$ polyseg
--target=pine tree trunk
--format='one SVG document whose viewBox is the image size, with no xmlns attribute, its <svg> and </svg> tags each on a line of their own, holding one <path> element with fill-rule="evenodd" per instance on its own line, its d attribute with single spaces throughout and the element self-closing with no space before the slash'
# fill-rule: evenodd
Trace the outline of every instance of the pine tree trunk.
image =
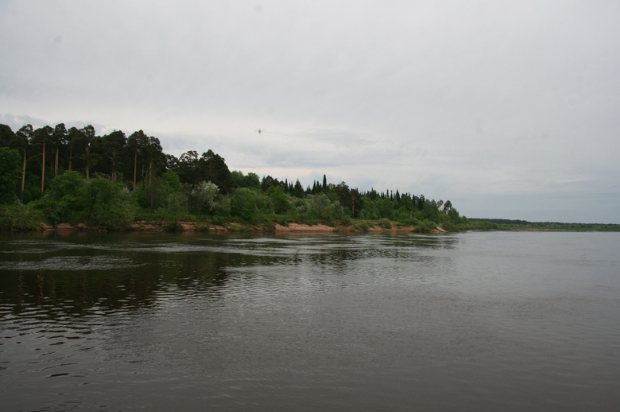
<svg viewBox="0 0 620 412">
<path fill-rule="evenodd" d="M 43 193 L 44 189 L 44 184 L 45 166 L 45 142 L 43 142 L 42 159 L 42 168 L 41 187 L 41 193 Z"/>
<path fill-rule="evenodd" d="M 153 199 L 152 180 L 152 160 L 149 164 L 149 169 L 148 173 L 149 177 L 149 183 L 150 201 L 150 206 L 151 212 L 153 209 Z"/>
<path fill-rule="evenodd" d="M 23 204 L 24 190 L 25 179 L 26 165 L 26 151 L 24 148 L 24 153 L 23 166 L 22 173 L 21 192 L 21 201 Z"/>
<path fill-rule="evenodd" d="M 133 190 L 135 193 L 136 187 L 136 178 L 137 160 L 137 148 L 135 152 L 134 163 L 134 167 L 133 184 Z"/>
<path fill-rule="evenodd" d="M 88 182 L 89 178 L 89 148 L 87 148 L 87 152 L 86 169 L 86 179 Z"/>
<path fill-rule="evenodd" d="M 56 147 L 55 164 L 55 168 L 54 173 L 55 171 L 54 175 L 57 176 L 58 162 L 58 157 L 59 149 L 60 148 Z"/>
<path fill-rule="evenodd" d="M 71 172 L 72 170 L 72 149 L 70 149 L 69 160 L 69 166 L 68 171 Z"/>
</svg>

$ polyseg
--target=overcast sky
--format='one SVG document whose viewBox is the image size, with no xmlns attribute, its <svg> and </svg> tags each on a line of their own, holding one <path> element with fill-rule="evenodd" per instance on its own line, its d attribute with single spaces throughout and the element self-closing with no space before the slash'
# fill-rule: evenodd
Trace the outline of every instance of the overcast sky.
<svg viewBox="0 0 620 412">
<path fill-rule="evenodd" d="M 351 187 L 399 190 L 451 202 L 463 215 L 547 221 L 620 223 L 620 1 L 608 1 L 444 1 L 305 1 L 0 1 L 0 121 L 16 130 L 27 122 L 36 127 L 64 122 L 68 126 L 92 124 L 100 136 L 119 128 L 128 135 L 139 129 L 160 139 L 165 152 L 178 156 L 189 149 L 201 153 L 211 149 L 225 158 L 230 169 L 301 181 L 306 186 L 326 174 L 329 182 L 346 181 Z"/>
</svg>

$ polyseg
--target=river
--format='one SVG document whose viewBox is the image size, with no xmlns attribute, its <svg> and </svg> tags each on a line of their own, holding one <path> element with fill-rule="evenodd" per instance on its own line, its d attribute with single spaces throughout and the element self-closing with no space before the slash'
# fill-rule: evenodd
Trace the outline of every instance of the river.
<svg viewBox="0 0 620 412">
<path fill-rule="evenodd" d="M 0 234 L 0 411 L 135 411 L 203 410 L 214 411 L 409 411 L 413 410 L 616 411 L 620 400 L 620 233 L 514 232 L 473 232 L 444 235 L 393 235 L 243 236 L 202 234 L 96 233 L 73 232 L 64 234 Z"/>
</svg>

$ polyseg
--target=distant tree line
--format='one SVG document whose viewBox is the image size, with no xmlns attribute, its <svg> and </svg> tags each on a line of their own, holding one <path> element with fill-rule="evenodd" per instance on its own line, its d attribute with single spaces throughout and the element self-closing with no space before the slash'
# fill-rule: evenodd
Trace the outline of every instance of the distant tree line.
<svg viewBox="0 0 620 412">
<path fill-rule="evenodd" d="M 561 231 L 620 231 L 620 224 L 589 223 L 576 223 L 554 222 L 533 222 L 522 220 L 484 218 L 469 218 L 471 227 L 480 230 L 538 230 Z"/>
<path fill-rule="evenodd" d="M 62 122 L 54 127 L 46 126 L 34 130 L 28 123 L 15 132 L 7 125 L 0 124 L 0 204 L 10 205 L 4 208 L 4 227 L 16 224 L 6 221 L 29 211 L 49 221 L 81 221 L 111 227 L 126 227 L 136 219 L 157 216 L 174 223 L 180 219 L 208 219 L 214 223 L 234 220 L 250 224 L 296 221 L 311 223 L 360 220 L 365 221 L 381 221 L 385 227 L 393 222 L 415 226 L 420 231 L 430 231 L 439 223 L 447 230 L 468 229 L 469 221 L 460 215 L 449 200 L 431 200 L 419 195 L 390 190 L 378 191 L 373 189 L 363 192 L 344 183 L 328 183 L 325 175 L 304 188 L 298 179 L 294 182 L 235 170 L 231 172 L 222 157 L 209 149 L 201 154 L 195 151 L 184 152 L 179 158 L 163 152 L 159 139 L 140 130 L 128 135 L 118 129 L 100 137 L 92 126 L 66 128 Z"/>
</svg>

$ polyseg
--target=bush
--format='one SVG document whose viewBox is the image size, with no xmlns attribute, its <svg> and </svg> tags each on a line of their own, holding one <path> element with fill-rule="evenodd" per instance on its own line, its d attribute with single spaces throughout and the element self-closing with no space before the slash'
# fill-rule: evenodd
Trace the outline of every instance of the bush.
<svg viewBox="0 0 620 412">
<path fill-rule="evenodd" d="M 0 206 L 0 229 L 37 230 L 41 228 L 40 224 L 44 219 L 42 213 L 31 207 L 29 207 L 18 202 L 13 205 L 4 205 Z"/>
<path fill-rule="evenodd" d="M 373 226 L 369 221 L 365 220 L 363 221 L 354 223 L 354 227 L 358 230 L 361 230 L 365 232 L 368 232 L 370 228 L 374 227 Z"/>
<path fill-rule="evenodd" d="M 165 206 L 158 209 L 157 212 L 161 214 L 164 218 L 164 219 L 175 223 L 184 218 L 188 215 L 186 203 L 187 198 L 178 192 L 173 192 L 168 195 L 166 199 Z"/>
<path fill-rule="evenodd" d="M 441 224 L 443 229 L 449 232 L 455 232 L 459 231 L 459 227 L 455 224 L 449 221 L 447 221 Z"/>
<path fill-rule="evenodd" d="M 378 222 L 382 229 L 392 229 L 392 225 L 389 219 L 385 218 L 381 218 Z"/>
<path fill-rule="evenodd" d="M 432 222 L 427 219 L 422 220 L 424 221 L 419 222 L 417 226 L 415 228 L 415 232 L 420 233 L 428 233 L 436 228 L 436 224 Z"/>
<path fill-rule="evenodd" d="M 307 217 L 302 217 L 299 221 L 300 224 L 306 224 L 311 226 L 316 225 L 320 222 L 316 219 L 311 218 Z"/>
<path fill-rule="evenodd" d="M 418 222 L 419 221 L 411 216 L 410 216 L 406 218 L 405 218 L 400 221 L 400 223 L 406 226 L 415 226 Z"/>
<path fill-rule="evenodd" d="M 82 222 L 114 228 L 128 228 L 134 220 L 137 212 L 137 205 L 132 194 L 122 184 L 120 180 L 112 181 L 104 174 L 87 180 L 77 172 L 67 172 L 55 177 L 52 181 L 49 189 L 42 198 L 32 202 L 32 207 L 36 209 L 50 221 L 77 223 Z"/>
<path fill-rule="evenodd" d="M 273 215 L 273 221 L 283 226 L 288 226 L 289 222 L 288 218 L 286 216 L 278 215 Z"/>
<path fill-rule="evenodd" d="M 219 190 L 217 185 L 209 181 L 202 181 L 191 191 L 192 207 L 194 209 L 200 213 L 212 214 L 216 207 L 216 200 Z"/>
</svg>

